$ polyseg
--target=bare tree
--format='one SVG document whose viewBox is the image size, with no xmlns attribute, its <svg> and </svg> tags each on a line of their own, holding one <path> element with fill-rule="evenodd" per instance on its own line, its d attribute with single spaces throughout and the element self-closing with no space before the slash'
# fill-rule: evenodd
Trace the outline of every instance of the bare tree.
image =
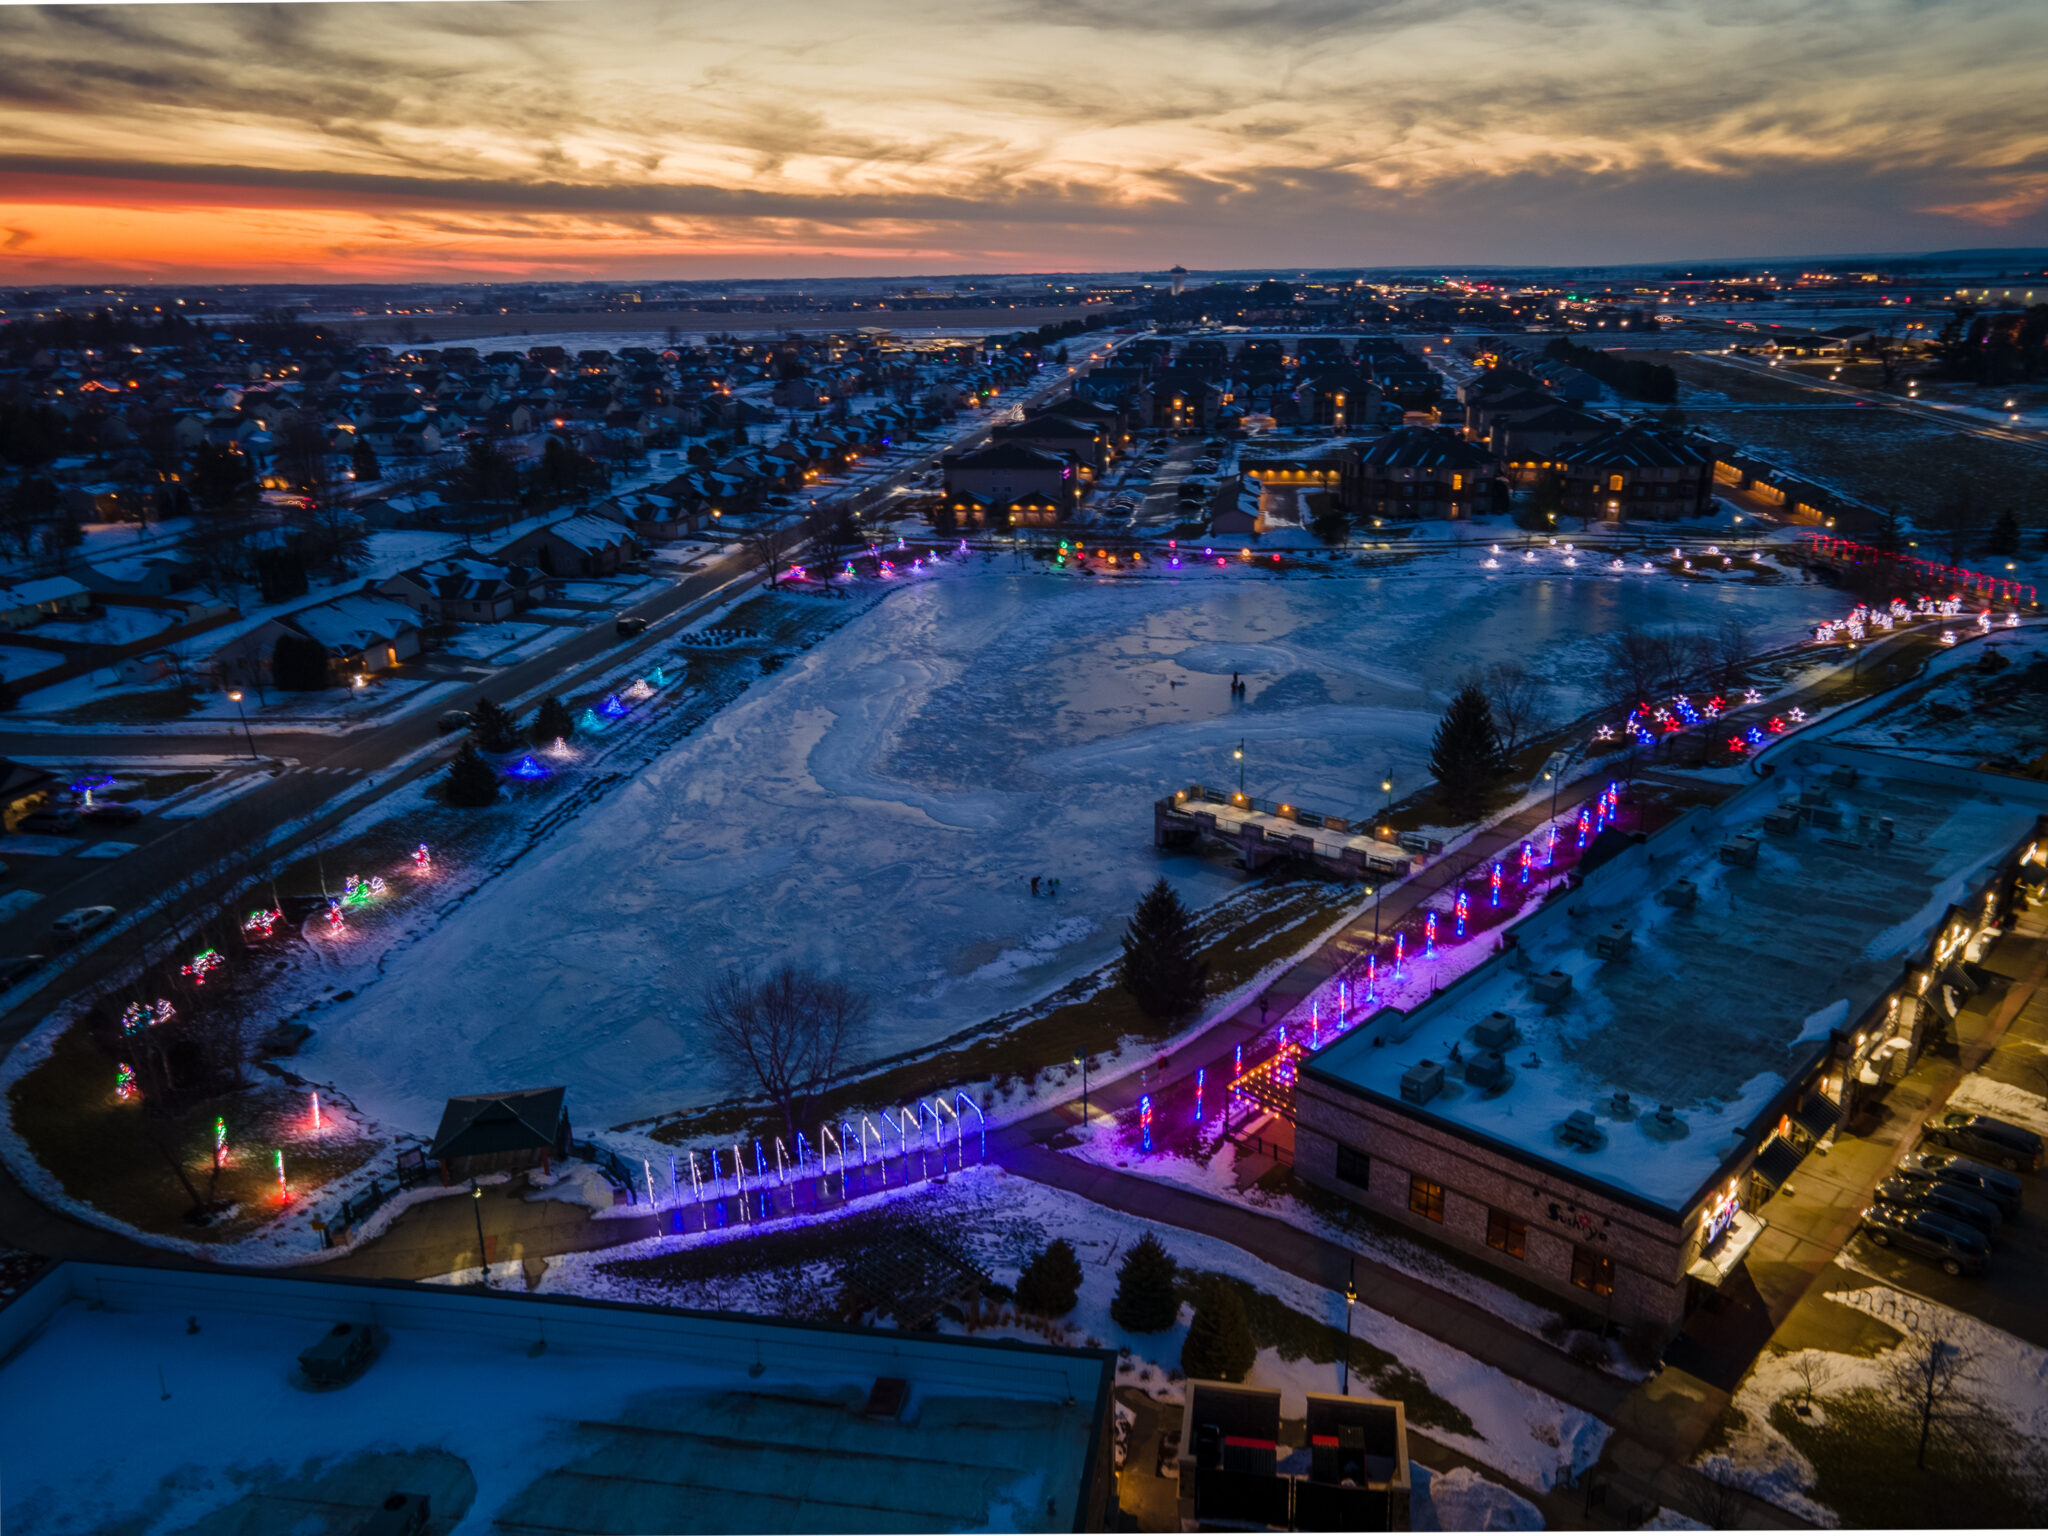
<svg viewBox="0 0 2048 1536">
<path fill-rule="evenodd" d="M 1735 686 L 1744 670 L 1755 657 L 1755 645 L 1751 629 L 1740 620 L 1732 616 L 1723 619 L 1709 636 L 1705 636 L 1708 661 L 1717 687 L 1725 691 Z"/>
<path fill-rule="evenodd" d="M 1694 1469 L 1697 1475 L 1686 1485 L 1688 1502 L 1698 1521 L 1715 1530 L 1733 1530 L 1742 1525 L 1747 1501 L 1743 1490 L 1727 1479 L 1731 1470 L 1724 1457 L 1716 1457 L 1709 1464 Z"/>
<path fill-rule="evenodd" d="M 748 555 L 763 571 L 772 586 L 777 585 L 779 569 L 784 558 L 795 546 L 801 536 L 799 530 L 783 526 L 764 526 L 745 535 L 743 543 Z"/>
<path fill-rule="evenodd" d="M 1951 565 L 1960 565 L 1978 536 L 1983 520 L 1976 498 L 1973 483 L 1959 479 L 1941 500 L 1928 520 L 1929 530 L 1936 535 L 1941 556 Z"/>
<path fill-rule="evenodd" d="M 1801 1408 L 1808 1410 L 1812 1408 L 1815 1393 L 1830 1384 L 1835 1373 L 1825 1352 L 1809 1349 L 1800 1351 L 1790 1361 L 1790 1371 L 1801 1384 Z"/>
<path fill-rule="evenodd" d="M 728 968 L 708 986 L 699 1011 L 712 1051 L 736 1073 L 750 1075 L 781 1112 L 792 1141 L 800 1125 L 808 1124 L 816 1099 L 838 1072 L 843 1056 L 863 1032 L 870 1016 L 869 999 L 845 983 L 786 963 L 762 978 L 743 968 Z"/>
<path fill-rule="evenodd" d="M 1496 726 L 1500 734 L 1503 754 L 1510 757 L 1548 724 L 1547 688 L 1522 662 L 1510 660 L 1493 664 L 1484 672 L 1484 687 L 1492 706 Z"/>
<path fill-rule="evenodd" d="M 1608 692 L 1623 705 L 1651 702 L 1677 680 L 1686 668 L 1690 647 L 1673 636 L 1628 625 L 1607 635 L 1603 679 Z"/>
<path fill-rule="evenodd" d="M 1934 1433 L 1953 1434 L 1963 1432 L 1978 1416 L 1964 1389 L 1963 1380 L 1974 1360 L 1971 1350 L 1958 1342 L 1916 1334 L 1908 1336 L 1889 1358 L 1888 1375 L 1893 1396 L 1919 1421 L 1916 1466 L 1924 1470 L 1929 1442 Z"/>
</svg>

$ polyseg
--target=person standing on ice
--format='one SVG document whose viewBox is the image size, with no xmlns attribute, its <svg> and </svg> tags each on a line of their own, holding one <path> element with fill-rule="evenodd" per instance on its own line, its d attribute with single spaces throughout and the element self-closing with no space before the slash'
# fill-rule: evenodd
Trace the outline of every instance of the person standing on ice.
<svg viewBox="0 0 2048 1536">
<path fill-rule="evenodd" d="M 1036 897 L 1039 893 L 1040 876 L 1034 876 L 1030 878 L 1030 886 L 1031 896 Z"/>
</svg>

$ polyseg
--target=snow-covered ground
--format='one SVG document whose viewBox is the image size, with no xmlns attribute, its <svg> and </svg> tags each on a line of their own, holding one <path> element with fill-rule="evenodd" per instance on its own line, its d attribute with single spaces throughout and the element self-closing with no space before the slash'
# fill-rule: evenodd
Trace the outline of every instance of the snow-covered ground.
<svg viewBox="0 0 2048 1536">
<path fill-rule="evenodd" d="M 1813 1349 L 1760 1354 L 1732 1400 L 1743 1421 L 1725 1446 L 1700 1459 L 1701 1470 L 1764 1497 L 1804 1520 L 1830 1525 L 1838 1523 L 1834 1510 L 1814 1499 L 1816 1475 L 1813 1464 L 1770 1419 L 1774 1405 L 1804 1403 L 1809 1391 L 1802 1364 L 1813 1371 L 1812 1400 L 1818 1423 L 1824 1424 L 1828 1402 L 1858 1392 L 1893 1402 L 1902 1447 L 1910 1447 L 1919 1428 L 1916 1414 L 1897 1398 L 1899 1386 L 1891 1370 L 1897 1355 L 1917 1341 L 1936 1340 L 1964 1351 L 1954 1399 L 1975 1417 L 1968 1432 L 1971 1446 L 2038 1499 L 2048 1490 L 2048 1353 L 1992 1326 L 1933 1301 L 1879 1285 L 1829 1293 L 1828 1300 L 1865 1313 L 1898 1331 L 1898 1342 L 1870 1356 Z"/>
<path fill-rule="evenodd" d="M 1179 1393 L 1167 1374 L 1177 1369 L 1190 1311 L 1170 1331 L 1129 1335 L 1109 1317 L 1121 1255 L 1142 1229 L 1128 1217 L 990 1166 L 955 1175 L 949 1185 L 898 1198 L 917 1203 L 916 1219 L 936 1227 L 1000 1282 L 1013 1285 L 1031 1252 L 1053 1238 L 1066 1238 L 1081 1261 L 1083 1281 L 1076 1309 L 1061 1320 L 1067 1343 L 1090 1341 L 1131 1352 L 1118 1378 L 1172 1399 Z M 1431 1436 L 1527 1487 L 1549 1490 L 1566 1463 L 1576 1472 L 1596 1463 L 1609 1432 L 1608 1425 L 1362 1304 L 1353 1309 L 1352 1332 L 1424 1379 L 1430 1390 L 1470 1418 L 1473 1436 L 1431 1427 Z M 539 1290 L 621 1300 L 778 1314 L 789 1295 L 818 1296 L 816 1285 L 794 1283 L 780 1271 L 757 1271 L 681 1287 L 608 1273 L 606 1266 L 620 1259 L 653 1257 L 678 1245 L 677 1238 L 655 1238 L 633 1246 L 552 1258 Z M 1323 1290 L 1219 1240 L 1173 1228 L 1154 1229 L 1181 1267 L 1229 1275 L 1254 1286 L 1310 1319 L 1342 1329 L 1346 1309 L 1342 1293 Z M 1270 1346 L 1260 1351 L 1248 1382 L 1280 1391 L 1283 1418 L 1305 1415 L 1305 1393 L 1337 1390 L 1339 1366 L 1303 1358 L 1288 1360 Z M 1009 1324 L 980 1330 L 981 1336 L 1042 1337 L 1027 1326 Z"/>
<path fill-rule="evenodd" d="M 307 1068 L 341 1083 L 379 1120 L 430 1129 L 446 1094 L 562 1081 L 582 1122 L 614 1123 L 716 1098 L 733 1088 L 697 1049 L 692 1021 L 698 991 L 718 966 L 808 959 L 843 974 L 877 1000 L 867 1056 L 920 1047 L 1035 997 L 1112 956 L 1119 927 L 1139 893 L 1163 872 L 1198 906 L 1222 898 L 1245 878 L 1221 859 L 1161 855 L 1150 845 L 1149 802 L 1180 784 L 1232 782 L 1239 741 L 1250 792 L 1352 816 L 1376 806 L 1387 773 L 1402 794 L 1424 781 L 1430 736 L 1449 690 L 1493 660 L 1526 659 L 1549 680 L 1556 714 L 1585 709 L 1603 635 L 1622 623 L 1703 628 L 1737 615 L 1773 644 L 1803 633 L 1824 597 L 1797 587 L 1678 581 L 1665 572 L 1565 570 L 1557 556 L 1488 573 L 1477 549 L 1374 573 L 1290 578 L 1241 568 L 1105 578 L 1020 570 L 1002 560 L 944 567 L 806 652 L 403 949 L 317 1035 Z M 1058 899 L 1029 893 L 1031 876 L 1059 879 Z M 1246 699 L 1232 705 L 1231 674 L 1250 683 Z"/>
</svg>

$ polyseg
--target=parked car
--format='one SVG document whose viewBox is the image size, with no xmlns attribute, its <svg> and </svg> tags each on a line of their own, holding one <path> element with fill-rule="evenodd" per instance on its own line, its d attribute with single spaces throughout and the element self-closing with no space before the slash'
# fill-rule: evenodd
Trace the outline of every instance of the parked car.
<svg viewBox="0 0 2048 1536">
<path fill-rule="evenodd" d="M 1887 1178 L 1876 1187 L 1875 1196 L 1878 1203 L 1908 1211 L 1929 1210 L 1965 1223 L 1988 1235 L 2004 1220 L 2001 1211 L 1990 1199 L 1962 1186 L 1937 1182 L 1915 1183 L 1905 1178 Z"/>
<path fill-rule="evenodd" d="M 131 825 L 141 820 L 144 812 L 138 807 L 120 802 L 103 802 L 85 809 L 81 814 L 83 821 L 94 825 L 117 826 Z"/>
<path fill-rule="evenodd" d="M 445 733 L 472 728 L 475 718 L 471 712 L 458 709 L 443 711 L 436 719 L 436 727 L 439 732 Z"/>
<path fill-rule="evenodd" d="M 104 925 L 115 915 L 116 909 L 110 906 L 95 906 L 74 909 L 61 915 L 51 926 L 51 936 L 62 941 L 74 941 Z"/>
<path fill-rule="evenodd" d="M 40 953 L 0 958 L 0 987 L 9 987 L 42 965 L 45 959 Z"/>
<path fill-rule="evenodd" d="M 2022 1188 L 2013 1174 L 1969 1159 L 1942 1152 L 1921 1151 L 1904 1158 L 1894 1170 L 1894 1176 L 1916 1183 L 1940 1183 L 1957 1186 L 1980 1194 L 1994 1203 L 2008 1221 L 2014 1218 L 2022 1207 Z"/>
<path fill-rule="evenodd" d="M 2040 1169 L 2043 1153 L 2042 1137 L 2032 1131 L 1994 1117 L 1949 1110 L 1923 1128 L 1925 1140 L 1938 1147 L 1960 1151 L 2012 1171 L 2036 1172 Z"/>
<path fill-rule="evenodd" d="M 1982 1274 L 1988 1258 L 1988 1243 L 1983 1234 L 1955 1220 L 1929 1211 L 1910 1212 L 1877 1204 L 1862 1213 L 1862 1230 L 1877 1247 L 1902 1249 L 1937 1261 L 1949 1275 Z"/>
<path fill-rule="evenodd" d="M 629 616 L 620 616 L 615 621 L 615 633 L 621 637 L 637 636 L 645 632 L 649 624 L 645 618 Z"/>
<path fill-rule="evenodd" d="M 78 828 L 80 812 L 70 807 L 45 807 L 30 812 L 21 819 L 16 830 L 23 833 L 74 833 Z"/>
</svg>

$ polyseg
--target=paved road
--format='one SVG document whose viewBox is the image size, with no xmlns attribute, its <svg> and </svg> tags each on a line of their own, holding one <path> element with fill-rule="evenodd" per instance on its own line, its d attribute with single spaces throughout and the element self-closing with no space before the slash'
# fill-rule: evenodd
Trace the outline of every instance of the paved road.
<svg viewBox="0 0 2048 1536">
<path fill-rule="evenodd" d="M 2038 450 L 2048 448 L 2048 430 L 2009 426 L 1985 421 L 1953 407 L 1909 399 L 1896 394 L 1856 388 L 1852 385 L 1817 379 L 1803 373 L 1790 373 L 1748 359 L 1697 352 L 1690 355 L 1740 371 L 1747 372 L 1875 408 L 1905 413 L 1939 423 L 1954 430 Z"/>
</svg>

